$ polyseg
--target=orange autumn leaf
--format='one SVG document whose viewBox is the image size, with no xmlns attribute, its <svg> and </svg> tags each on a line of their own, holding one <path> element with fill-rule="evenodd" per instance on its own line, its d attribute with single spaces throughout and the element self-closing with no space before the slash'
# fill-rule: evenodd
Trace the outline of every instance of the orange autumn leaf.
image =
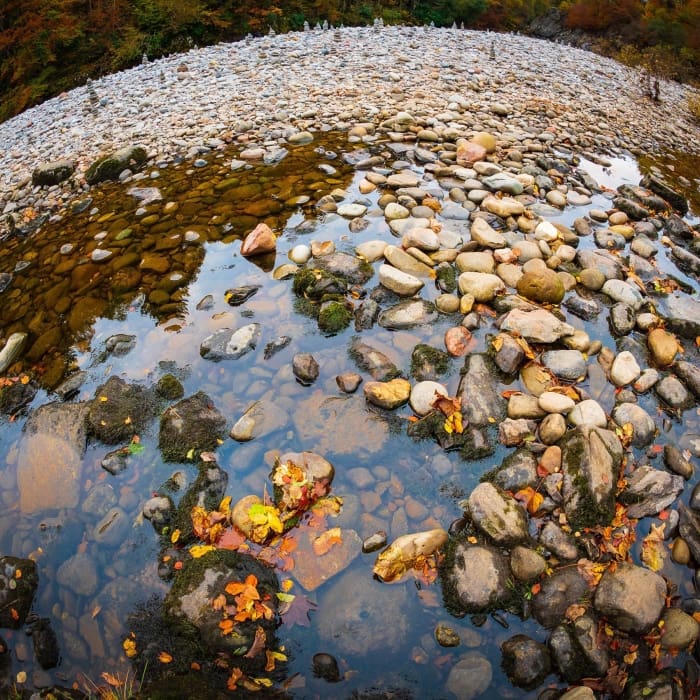
<svg viewBox="0 0 700 700">
<path fill-rule="evenodd" d="M 238 668 L 233 668 L 231 675 L 228 679 L 227 684 L 227 688 L 230 690 L 236 690 L 238 682 L 243 678 L 243 672 Z"/>
<path fill-rule="evenodd" d="M 531 589 L 531 593 L 533 596 L 536 595 L 540 592 L 541 588 L 541 584 L 539 582 L 532 585 Z"/>
<path fill-rule="evenodd" d="M 533 515 L 538 511 L 544 500 L 544 496 L 535 490 L 530 485 L 520 490 L 514 494 L 515 498 L 523 503 L 530 514 Z"/>
<path fill-rule="evenodd" d="M 120 687 L 124 685 L 124 681 L 120 680 L 119 678 L 108 672 L 102 672 L 101 677 L 111 686 L 116 687 Z"/>
<path fill-rule="evenodd" d="M 165 651 L 161 651 L 158 655 L 158 659 L 161 663 L 166 664 L 170 664 L 173 660 L 173 659 L 172 655 Z"/>
<path fill-rule="evenodd" d="M 313 541 L 313 548 L 314 552 L 317 556 L 321 556 L 325 554 L 336 544 L 342 543 L 342 539 L 341 532 L 339 527 L 335 527 L 330 529 L 323 533 Z"/>
<path fill-rule="evenodd" d="M 14 621 L 18 621 L 20 616 L 17 610 L 13 607 L 10 610 L 10 612 L 11 616 Z"/>
<path fill-rule="evenodd" d="M 218 625 L 221 630 L 223 635 L 230 634 L 233 630 L 234 624 L 233 620 L 228 618 L 220 621 Z"/>
<path fill-rule="evenodd" d="M 247 577 L 244 583 L 231 581 L 226 585 L 225 589 L 226 593 L 235 596 L 241 595 L 245 598 L 252 600 L 259 600 L 260 596 L 257 590 L 258 581 L 256 576 L 250 573 Z"/>
<path fill-rule="evenodd" d="M 298 543 L 296 539 L 288 535 L 281 542 L 279 548 L 279 554 L 283 557 L 292 553 L 297 549 Z"/>
</svg>

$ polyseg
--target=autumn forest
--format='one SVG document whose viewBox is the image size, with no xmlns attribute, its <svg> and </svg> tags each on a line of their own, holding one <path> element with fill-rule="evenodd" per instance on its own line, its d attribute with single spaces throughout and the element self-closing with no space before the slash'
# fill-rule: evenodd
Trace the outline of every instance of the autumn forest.
<svg viewBox="0 0 700 700">
<path fill-rule="evenodd" d="M 302 29 L 306 20 L 312 25 L 324 19 L 334 25 L 364 25 L 381 16 L 385 23 L 452 25 L 462 23 L 469 28 L 527 32 L 533 20 L 556 9 L 563 29 L 588 31 L 594 48 L 631 64 L 643 64 L 667 77 L 688 81 L 700 77 L 700 0 L 564 0 L 558 3 L 547 0 L 388 0 L 377 4 L 367 0 L 266 0 L 252 4 L 245 0 L 2 0 L 0 7 L 0 121 L 61 92 L 85 83 L 86 79 L 130 67 L 141 61 L 144 54 L 152 59 L 200 45 L 236 40 L 248 34 L 268 33 L 270 27 L 279 32 Z"/>
</svg>

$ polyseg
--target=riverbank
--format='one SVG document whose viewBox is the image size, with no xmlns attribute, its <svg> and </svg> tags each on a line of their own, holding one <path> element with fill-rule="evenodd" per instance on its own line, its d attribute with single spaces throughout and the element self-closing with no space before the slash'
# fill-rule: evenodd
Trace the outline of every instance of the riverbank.
<svg viewBox="0 0 700 700">
<path fill-rule="evenodd" d="M 586 51 L 523 36 L 452 29 L 389 27 L 379 29 L 355 28 L 286 34 L 192 50 L 104 78 L 59 96 L 0 125 L 0 210 L 6 215 L 28 209 L 57 211 L 63 202 L 88 188 L 83 177 L 92 160 L 126 145 L 139 144 L 146 148 L 154 164 L 166 164 L 179 155 L 192 159 L 230 143 L 267 146 L 283 142 L 301 131 L 344 130 L 366 122 L 379 122 L 408 110 L 420 126 L 429 126 L 440 135 L 450 127 L 466 132 L 489 128 L 504 131 L 521 129 L 536 135 L 545 130 L 560 143 L 581 151 L 655 153 L 700 150 L 700 131 L 686 107 L 690 87 L 662 81 L 660 103 L 644 98 L 638 71 Z M 76 164 L 76 177 L 49 191 L 32 190 L 31 174 L 39 164 L 65 158 Z"/>
</svg>

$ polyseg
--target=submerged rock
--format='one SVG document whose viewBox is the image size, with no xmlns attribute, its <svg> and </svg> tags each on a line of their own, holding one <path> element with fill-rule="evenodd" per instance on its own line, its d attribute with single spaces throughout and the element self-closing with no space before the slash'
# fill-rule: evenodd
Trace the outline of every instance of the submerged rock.
<svg viewBox="0 0 700 700">
<path fill-rule="evenodd" d="M 0 627 L 11 629 L 19 629 L 24 623 L 32 605 L 39 581 L 36 563 L 29 559 L 24 559 L 11 556 L 2 556 L 0 560 Z"/>
<path fill-rule="evenodd" d="M 408 594 L 404 586 L 388 586 L 378 583 L 361 571 L 349 571 L 331 584 L 320 599 L 314 622 L 320 638 L 323 642 L 343 655 L 362 656 L 373 653 L 390 654 L 396 652 L 403 646 L 409 627 L 407 612 Z"/>
<path fill-rule="evenodd" d="M 535 688 L 544 680 L 551 670 L 551 659 L 546 646 L 520 633 L 508 639 L 501 645 L 502 661 L 503 668 L 512 683 L 516 686 L 527 690 Z"/>
<path fill-rule="evenodd" d="M 90 403 L 66 404 L 54 402 L 44 405 L 33 411 L 25 425 L 17 462 L 17 479 L 20 497 L 20 508 L 25 514 L 60 508 L 75 508 L 78 503 L 82 482 L 83 460 L 87 437 L 87 417 L 90 410 Z"/>
</svg>

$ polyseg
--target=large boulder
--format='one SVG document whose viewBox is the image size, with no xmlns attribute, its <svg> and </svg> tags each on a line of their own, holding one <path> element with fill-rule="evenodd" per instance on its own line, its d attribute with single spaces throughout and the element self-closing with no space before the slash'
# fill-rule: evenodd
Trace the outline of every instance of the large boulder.
<svg viewBox="0 0 700 700">
<path fill-rule="evenodd" d="M 650 570 L 620 561 L 615 568 L 608 568 L 601 579 L 594 596 L 594 607 L 601 614 L 607 617 L 612 625 L 626 632 L 644 634 L 658 621 L 664 606 L 667 587 L 663 577 Z"/>
<path fill-rule="evenodd" d="M 615 433 L 605 429 L 583 424 L 568 432 L 559 444 L 562 449 L 562 471 L 564 476 L 562 488 L 562 493 L 566 515 L 572 525 L 577 528 L 608 524 L 614 515 L 616 486 L 622 461 L 623 452 L 621 444 Z"/>
<path fill-rule="evenodd" d="M 474 613 L 495 609 L 510 596 L 508 585 L 510 570 L 508 559 L 496 548 L 482 545 L 474 545 L 461 541 L 449 545 L 441 575 L 443 595 L 447 606 L 456 613 Z"/>
<path fill-rule="evenodd" d="M 88 403 L 66 404 L 55 402 L 37 408 L 26 422 L 20 446 L 17 464 L 17 478 L 20 496 L 20 508 L 25 514 L 62 508 L 75 508 L 78 503 L 82 482 L 83 457 L 87 438 L 87 417 L 90 407 Z"/>
<path fill-rule="evenodd" d="M 32 184 L 36 186 L 51 186 L 59 184 L 69 178 L 75 170 L 75 163 L 64 159 L 41 164 L 35 168 L 32 174 Z"/>
<path fill-rule="evenodd" d="M 209 653 L 213 655 L 222 652 L 235 654 L 237 665 L 241 665 L 244 670 L 262 670 L 266 660 L 265 653 L 255 653 L 245 656 L 253 646 L 258 628 L 262 629 L 265 636 L 265 648 L 273 648 L 274 632 L 276 625 L 278 580 L 272 569 L 266 566 L 253 556 L 218 548 L 199 558 L 189 559 L 177 576 L 163 603 L 163 616 L 166 623 L 175 633 L 195 639 Z M 240 595 L 237 584 L 249 584 L 249 598 L 253 598 L 253 588 L 257 593 L 259 605 L 237 620 L 213 602 L 223 596 L 228 606 L 243 610 L 245 606 L 235 599 Z"/>
<path fill-rule="evenodd" d="M 88 184 L 92 185 L 109 180 L 117 180 L 122 172 L 127 169 L 134 170 L 140 169 L 146 162 L 148 158 L 148 154 L 144 148 L 139 146 L 127 146 L 111 154 L 98 159 L 91 164 L 85 173 L 85 177 Z"/>
</svg>

